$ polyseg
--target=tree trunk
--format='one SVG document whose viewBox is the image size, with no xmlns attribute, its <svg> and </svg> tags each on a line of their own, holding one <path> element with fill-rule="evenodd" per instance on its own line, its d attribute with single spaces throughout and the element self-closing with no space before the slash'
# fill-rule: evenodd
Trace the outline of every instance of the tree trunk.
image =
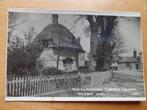
<svg viewBox="0 0 147 110">
<path fill-rule="evenodd" d="M 90 44 L 90 54 L 89 65 L 89 69 L 93 71 L 96 71 L 97 66 L 96 63 L 96 59 L 95 61 L 97 47 L 99 39 L 98 38 L 98 33 L 97 28 L 98 30 L 98 25 L 94 24 L 95 25 L 91 25 L 91 31 Z"/>
<path fill-rule="evenodd" d="M 116 18 L 116 17 L 97 16 L 93 16 L 89 15 L 88 14 L 87 19 L 89 22 L 91 30 L 90 47 L 90 51 L 89 68 L 91 70 L 96 71 L 100 70 L 99 71 L 110 69 L 110 64 L 111 66 L 110 62 L 111 58 L 110 58 L 112 54 L 113 46 L 110 46 L 110 42 L 109 39 L 111 39 L 111 33 L 114 26 L 114 22 Z M 100 27 L 100 31 L 99 29 Z"/>
</svg>

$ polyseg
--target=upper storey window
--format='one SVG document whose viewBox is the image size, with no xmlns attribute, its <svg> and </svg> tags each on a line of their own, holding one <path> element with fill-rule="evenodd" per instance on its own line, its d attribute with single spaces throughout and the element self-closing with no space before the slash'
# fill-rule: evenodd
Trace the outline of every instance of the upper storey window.
<svg viewBox="0 0 147 110">
<path fill-rule="evenodd" d="M 53 47 L 53 40 L 51 39 L 45 39 L 47 40 L 42 40 L 42 43 L 45 48 L 52 47 Z"/>
</svg>

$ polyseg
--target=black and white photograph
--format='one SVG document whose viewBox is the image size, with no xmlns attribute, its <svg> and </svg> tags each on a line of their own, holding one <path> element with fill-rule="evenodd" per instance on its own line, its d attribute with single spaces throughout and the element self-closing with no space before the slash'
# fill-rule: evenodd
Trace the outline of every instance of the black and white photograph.
<svg viewBox="0 0 147 110">
<path fill-rule="evenodd" d="M 67 11 L 44 10 L 14 9 L 10 9 L 8 12 L 7 51 L 6 74 L 6 100 L 9 101 L 141 101 L 145 100 L 144 75 L 142 39 L 141 32 L 141 20 L 140 13 L 126 12 L 127 13 L 119 12 L 115 13 L 97 12 Z"/>
</svg>

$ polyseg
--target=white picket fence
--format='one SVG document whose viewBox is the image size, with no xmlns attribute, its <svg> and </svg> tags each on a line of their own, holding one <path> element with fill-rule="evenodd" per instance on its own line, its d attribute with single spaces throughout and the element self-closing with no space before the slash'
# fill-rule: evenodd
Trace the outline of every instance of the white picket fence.
<svg viewBox="0 0 147 110">
<path fill-rule="evenodd" d="M 7 85 L 7 96 L 13 97 L 32 96 L 40 97 L 45 96 L 55 96 L 59 95 L 62 96 L 61 93 L 66 93 L 69 89 L 69 91 L 73 90 L 70 88 L 79 88 L 84 87 L 82 88 L 88 87 L 93 88 L 102 87 L 104 83 L 108 82 L 111 79 L 112 75 L 110 71 L 106 72 L 102 72 L 96 73 L 98 72 L 86 74 L 78 74 L 60 75 L 55 75 L 37 76 L 32 76 L 20 77 L 16 77 L 8 78 Z"/>
<path fill-rule="evenodd" d="M 62 75 L 54 76 L 56 75 L 48 76 L 50 75 L 42 76 L 35 76 L 17 77 L 9 78 L 9 80 L 7 82 L 7 96 L 15 97 L 26 96 L 52 96 L 59 93 L 66 92 L 67 90 L 71 90 L 71 88 L 78 87 L 82 86 L 80 85 L 85 85 L 90 84 L 90 76 L 81 76 L 77 74 L 78 75 L 73 74 L 75 75 Z"/>
</svg>

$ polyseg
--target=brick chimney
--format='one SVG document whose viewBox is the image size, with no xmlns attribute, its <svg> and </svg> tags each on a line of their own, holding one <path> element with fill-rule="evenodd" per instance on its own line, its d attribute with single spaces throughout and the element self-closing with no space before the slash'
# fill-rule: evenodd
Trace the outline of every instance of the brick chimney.
<svg viewBox="0 0 147 110">
<path fill-rule="evenodd" d="M 53 14 L 52 17 L 52 23 L 54 24 L 58 24 L 58 15 L 57 14 Z"/>
<path fill-rule="evenodd" d="M 133 55 L 135 57 L 137 57 L 137 52 L 134 48 Z"/>
<path fill-rule="evenodd" d="M 78 43 L 80 43 L 80 39 L 81 40 L 79 36 L 77 39 L 76 39 Z"/>
</svg>

